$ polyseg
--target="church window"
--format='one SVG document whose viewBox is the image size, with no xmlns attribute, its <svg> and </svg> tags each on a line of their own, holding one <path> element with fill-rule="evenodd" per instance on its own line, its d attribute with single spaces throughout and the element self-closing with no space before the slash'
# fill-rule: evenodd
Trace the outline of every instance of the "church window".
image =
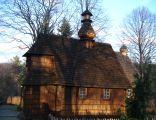
<svg viewBox="0 0 156 120">
<path fill-rule="evenodd" d="M 110 89 L 103 89 L 103 99 L 110 99 Z"/>
<path fill-rule="evenodd" d="M 80 99 L 82 99 L 86 98 L 87 94 L 87 88 L 79 88 L 79 95 Z"/>
</svg>

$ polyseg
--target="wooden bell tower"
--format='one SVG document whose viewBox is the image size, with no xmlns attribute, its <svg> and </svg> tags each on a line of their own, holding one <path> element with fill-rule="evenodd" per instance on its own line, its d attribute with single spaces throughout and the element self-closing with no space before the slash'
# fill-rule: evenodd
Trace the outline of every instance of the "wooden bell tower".
<svg viewBox="0 0 156 120">
<path fill-rule="evenodd" d="M 88 9 L 87 7 L 86 10 L 81 14 L 82 16 L 82 21 L 81 19 L 82 25 L 78 33 L 78 37 L 79 36 L 81 41 L 83 41 L 85 47 L 88 48 L 92 48 L 94 44 L 94 40 L 93 39 L 96 35 L 92 26 L 91 27 L 92 20 L 89 18 L 93 15 L 92 14 Z"/>
</svg>

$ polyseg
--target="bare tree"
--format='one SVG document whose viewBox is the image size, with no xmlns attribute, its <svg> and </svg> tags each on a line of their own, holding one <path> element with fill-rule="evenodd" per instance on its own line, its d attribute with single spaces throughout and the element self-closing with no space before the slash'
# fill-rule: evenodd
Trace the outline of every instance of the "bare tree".
<svg viewBox="0 0 156 120">
<path fill-rule="evenodd" d="M 59 28 L 61 24 L 64 17 L 66 17 L 67 20 L 70 24 L 73 29 L 74 36 L 77 36 L 77 33 L 81 26 L 81 14 L 87 6 L 89 10 L 92 10 L 94 16 L 93 17 L 93 25 L 97 34 L 99 37 L 98 33 L 100 32 L 105 35 L 108 24 L 108 18 L 105 13 L 104 15 L 102 9 L 102 7 L 98 5 L 100 0 L 75 0 L 71 0 L 67 1 L 61 0 L 11 0 L 7 1 L 3 0 L 1 1 L 0 2 L 0 27 L 2 28 L 1 35 L 6 36 L 12 40 L 13 41 L 19 42 L 19 48 L 28 48 L 37 40 L 38 36 L 40 33 L 45 34 L 53 34 L 57 33 L 57 28 Z M 23 36 L 20 39 L 19 36 Z"/>
<path fill-rule="evenodd" d="M 125 18 L 124 28 L 122 32 L 122 34 L 124 38 L 124 40 L 128 41 L 130 44 L 130 51 L 135 59 L 135 61 L 139 63 L 139 64 L 143 64 L 144 63 L 149 62 L 149 60 L 153 59 L 154 55 L 156 48 L 155 50 L 156 40 L 156 30 L 155 32 L 156 26 L 156 16 L 150 12 L 147 8 L 143 7 L 142 8 L 138 8 L 132 11 L 132 12 L 129 16 L 128 15 L 126 20 Z"/>
<path fill-rule="evenodd" d="M 10 1 L 1 1 L 1 20 L 0 18 L 1 26 L 3 26 L 5 30 L 6 29 L 11 30 L 15 32 L 16 31 L 21 34 L 21 33 L 24 34 L 28 35 L 32 37 L 32 43 L 34 43 L 37 39 L 37 38 L 40 33 L 49 34 L 53 34 L 53 32 L 58 21 L 58 20 L 62 14 L 63 8 L 58 0 L 12 0 Z M 24 40 L 18 39 L 17 38 L 13 36 L 8 36 L 11 37 L 15 40 L 21 42 L 27 47 L 29 47 L 29 46 Z M 5 35 L 9 35 L 5 32 Z M 59 6 L 59 10 L 58 8 Z"/>
</svg>

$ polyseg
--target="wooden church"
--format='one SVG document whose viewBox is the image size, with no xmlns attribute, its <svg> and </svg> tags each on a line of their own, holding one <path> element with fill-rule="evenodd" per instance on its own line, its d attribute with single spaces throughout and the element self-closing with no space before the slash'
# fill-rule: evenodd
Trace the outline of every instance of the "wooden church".
<svg viewBox="0 0 156 120">
<path fill-rule="evenodd" d="M 82 13 L 83 20 L 82 21 L 82 25 L 78 33 L 80 39 L 66 38 L 62 36 L 54 35 L 48 35 L 40 34 L 37 41 L 31 47 L 24 55 L 26 58 L 26 62 L 27 72 L 25 80 L 23 84 L 24 88 L 23 97 L 23 106 L 24 114 L 27 119 L 36 118 L 46 116 L 50 114 L 60 117 L 96 116 L 110 116 L 120 115 L 118 114 L 125 111 L 125 100 L 127 96 L 127 91 L 132 87 L 133 75 L 131 62 L 125 54 L 127 49 L 121 48 L 119 53 L 114 52 L 111 45 L 106 43 L 102 43 L 94 41 L 95 33 L 92 27 L 90 17 L 92 16 L 91 11 L 87 10 Z"/>
</svg>

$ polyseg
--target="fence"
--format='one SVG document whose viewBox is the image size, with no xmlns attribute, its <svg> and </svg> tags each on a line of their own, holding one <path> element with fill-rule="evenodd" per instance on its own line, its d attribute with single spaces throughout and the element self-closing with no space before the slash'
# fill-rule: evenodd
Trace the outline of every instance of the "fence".
<svg viewBox="0 0 156 120">
<path fill-rule="evenodd" d="M 147 120 L 156 120 L 156 114 L 151 114 L 147 116 L 146 119 Z"/>
<path fill-rule="evenodd" d="M 50 114 L 49 115 L 49 119 L 52 120 L 120 120 L 120 117 L 118 116 L 85 116 L 73 117 L 75 116 L 71 117 L 60 117 Z M 156 120 L 156 115 L 155 114 L 154 115 L 150 115 L 144 120 Z"/>
<path fill-rule="evenodd" d="M 71 117 L 61 117 L 55 116 L 51 114 L 49 114 L 49 119 L 52 120 L 120 120 L 119 116 L 85 116 L 73 117 L 75 116 Z"/>
<path fill-rule="evenodd" d="M 7 104 L 11 104 L 21 106 L 23 103 L 22 98 L 19 96 L 9 96 L 6 101 Z"/>
</svg>

